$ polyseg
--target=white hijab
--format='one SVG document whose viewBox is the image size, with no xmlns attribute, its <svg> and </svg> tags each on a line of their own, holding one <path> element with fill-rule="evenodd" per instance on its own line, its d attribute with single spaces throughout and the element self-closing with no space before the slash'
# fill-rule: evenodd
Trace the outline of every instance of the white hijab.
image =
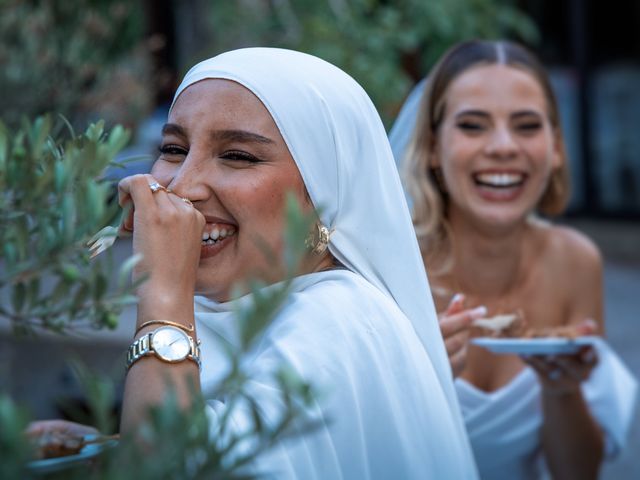
<svg viewBox="0 0 640 480">
<path fill-rule="evenodd" d="M 427 79 L 426 76 L 414 87 L 406 99 L 389 133 L 389 140 L 395 160 L 400 169 L 406 151 L 416 127 L 418 113 Z"/>
<path fill-rule="evenodd" d="M 197 64 L 186 74 L 175 95 L 174 100 L 190 85 L 204 79 L 217 78 L 232 80 L 246 87 L 260 99 L 274 119 L 299 169 L 314 206 L 322 208 L 321 221 L 333 231 L 329 246 L 331 253 L 347 267 L 393 298 L 412 323 L 433 364 L 451 404 L 456 402 L 450 367 L 437 321 L 437 317 L 410 216 L 384 127 L 376 110 L 365 91 L 347 74 L 331 64 L 311 55 L 283 49 L 267 48 L 246 48 L 225 53 Z"/>
<path fill-rule="evenodd" d="M 329 246 L 330 252 L 351 271 L 356 273 L 393 300 L 410 321 L 433 366 L 458 431 L 449 433 L 462 439 L 466 437 L 453 384 L 452 376 L 422 260 L 406 202 L 385 130 L 376 109 L 363 89 L 347 73 L 320 59 L 300 52 L 270 48 L 248 48 L 225 53 L 197 64 L 185 76 L 175 95 L 174 100 L 189 86 L 201 80 L 214 78 L 231 80 L 243 85 L 259 98 L 271 114 L 299 169 L 314 206 L 321 209 L 321 221 L 333 231 Z"/>
</svg>

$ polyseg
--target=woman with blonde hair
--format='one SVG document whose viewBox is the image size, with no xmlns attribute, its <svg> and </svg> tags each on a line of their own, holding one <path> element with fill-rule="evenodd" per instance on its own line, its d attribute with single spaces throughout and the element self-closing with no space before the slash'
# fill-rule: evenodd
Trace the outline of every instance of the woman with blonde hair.
<svg viewBox="0 0 640 480">
<path fill-rule="evenodd" d="M 541 217 L 562 214 L 569 197 L 568 167 L 558 109 L 547 74 L 533 54 L 516 43 L 473 40 L 456 45 L 444 55 L 430 73 L 418 102 L 414 93 L 391 134 L 392 146 L 400 158 L 413 215 L 414 225 L 430 280 L 442 331 L 456 381 L 456 389 L 482 478 L 539 478 L 544 463 L 554 478 L 596 478 L 603 457 L 621 449 L 630 420 L 637 386 L 614 352 L 601 339 L 573 354 L 539 355 L 496 354 L 469 342 L 470 338 L 486 335 L 487 317 L 524 320 L 529 331 L 604 336 L 602 296 L 602 259 L 594 243 L 573 229 L 555 225 Z M 393 143 L 409 131 L 413 132 L 407 148 Z"/>
</svg>

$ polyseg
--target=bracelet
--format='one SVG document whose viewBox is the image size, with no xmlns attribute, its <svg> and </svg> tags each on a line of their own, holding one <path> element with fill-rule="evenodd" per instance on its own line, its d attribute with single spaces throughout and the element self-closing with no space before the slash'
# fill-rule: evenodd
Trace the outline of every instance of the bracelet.
<svg viewBox="0 0 640 480">
<path fill-rule="evenodd" d="M 179 323 L 166 320 L 150 320 L 141 324 L 136 330 L 134 334 L 134 337 L 144 328 L 151 325 L 161 325 L 172 326 L 180 329 L 188 333 L 192 333 L 195 331 L 194 327 L 191 323 L 187 326 Z"/>
</svg>

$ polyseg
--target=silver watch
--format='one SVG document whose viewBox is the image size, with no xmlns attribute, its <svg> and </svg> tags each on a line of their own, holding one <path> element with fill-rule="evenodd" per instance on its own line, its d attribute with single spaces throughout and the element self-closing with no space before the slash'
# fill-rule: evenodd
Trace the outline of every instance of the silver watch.
<svg viewBox="0 0 640 480">
<path fill-rule="evenodd" d="M 126 366 L 128 370 L 136 361 L 145 356 L 154 355 L 163 361 L 171 363 L 177 363 L 188 359 L 194 361 L 201 369 L 200 351 L 199 342 L 194 342 L 193 338 L 181 329 L 170 326 L 164 326 L 146 334 L 134 341 L 127 351 L 127 357 Z"/>
</svg>

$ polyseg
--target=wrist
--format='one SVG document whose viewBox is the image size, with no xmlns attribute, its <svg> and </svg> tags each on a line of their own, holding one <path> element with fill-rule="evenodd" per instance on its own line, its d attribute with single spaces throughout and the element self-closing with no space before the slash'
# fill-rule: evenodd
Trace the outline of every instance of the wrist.
<svg viewBox="0 0 640 480">
<path fill-rule="evenodd" d="M 542 384 L 542 394 L 545 399 L 557 399 L 568 400 L 572 398 L 582 398 L 582 392 L 579 384 L 576 386 L 551 386 Z"/>
<path fill-rule="evenodd" d="M 172 281 L 165 281 L 150 277 L 136 288 L 136 292 L 141 301 L 145 298 L 155 302 L 164 301 L 173 303 L 183 301 L 185 298 L 192 302 L 195 292 L 195 284 L 189 284 L 189 282 L 184 282 L 179 279 L 175 279 Z"/>
</svg>

